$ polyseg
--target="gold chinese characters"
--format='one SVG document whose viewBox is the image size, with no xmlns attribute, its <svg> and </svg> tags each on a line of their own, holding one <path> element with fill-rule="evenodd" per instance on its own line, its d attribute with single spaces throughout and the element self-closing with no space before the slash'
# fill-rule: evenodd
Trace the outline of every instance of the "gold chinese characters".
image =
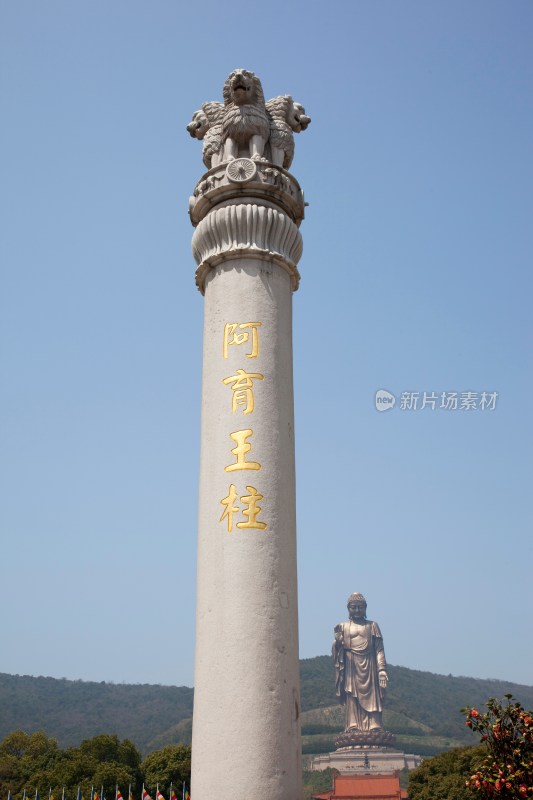
<svg viewBox="0 0 533 800">
<path fill-rule="evenodd" d="M 243 529 L 250 528 L 265 530 L 267 527 L 266 523 L 256 520 L 262 510 L 258 503 L 263 497 L 255 487 L 246 485 L 246 489 L 249 494 L 241 496 L 240 500 L 244 505 L 242 513 L 246 520 L 245 522 L 237 522 L 235 527 Z M 219 521 L 227 520 L 228 532 L 231 533 L 233 529 L 233 516 L 242 510 L 237 506 L 233 505 L 238 497 L 235 485 L 231 484 L 228 496 L 220 502 L 226 507 Z"/>
<path fill-rule="evenodd" d="M 230 436 L 237 444 L 231 451 L 237 459 L 235 463 L 225 467 L 225 471 L 230 472 L 238 470 L 257 470 L 261 469 L 261 465 L 257 462 L 250 461 L 246 461 L 245 457 L 253 446 L 245 441 L 248 437 L 252 436 L 253 432 L 250 428 L 231 433 Z"/>
<path fill-rule="evenodd" d="M 239 406 L 244 406 L 243 413 L 248 414 L 253 412 L 254 408 L 253 380 L 264 380 L 264 375 L 257 373 L 247 373 L 242 369 L 238 369 L 236 375 L 231 376 L 223 379 L 223 383 L 227 385 L 233 384 L 231 388 L 233 393 L 232 400 L 232 411 L 234 414 Z"/>
<path fill-rule="evenodd" d="M 258 329 L 261 325 L 261 322 L 249 322 L 245 323 L 226 323 L 224 330 L 223 351 L 224 359 L 228 359 L 228 347 L 232 345 L 240 345 L 248 342 L 251 332 L 251 352 L 247 354 L 247 358 L 256 358 L 259 354 L 259 342 Z M 235 332 L 238 328 L 245 332 L 239 333 Z"/>
<path fill-rule="evenodd" d="M 265 498 L 254 485 L 246 485 L 241 494 L 233 482 L 229 487 L 227 496 L 219 501 L 224 508 L 219 521 L 226 523 L 228 533 L 232 532 L 234 527 L 241 529 L 267 530 L 267 523 L 257 518 L 262 514 L 262 508 L 258 503 Z M 239 367 L 235 373 L 222 379 L 223 384 L 231 388 L 231 406 L 233 415 L 240 411 L 244 415 L 253 414 L 255 408 L 254 381 L 264 381 L 264 375 L 258 372 L 248 372 Z M 243 353 L 246 357 L 256 359 L 260 351 L 259 332 L 262 322 L 245 322 L 243 323 L 226 323 L 223 332 L 223 359 L 228 360 L 229 347 L 245 345 Z M 228 433 L 235 446 L 229 450 L 236 460 L 224 467 L 225 472 L 256 471 L 261 470 L 261 464 L 250 456 L 253 444 L 249 441 L 254 433 L 250 427 Z M 238 521 L 233 519 L 238 516 Z"/>
</svg>

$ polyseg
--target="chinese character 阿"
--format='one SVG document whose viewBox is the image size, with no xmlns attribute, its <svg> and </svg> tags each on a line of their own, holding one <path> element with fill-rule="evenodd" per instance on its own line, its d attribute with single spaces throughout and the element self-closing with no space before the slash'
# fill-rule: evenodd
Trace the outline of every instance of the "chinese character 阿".
<svg viewBox="0 0 533 800">
<path fill-rule="evenodd" d="M 234 414 L 239 406 L 244 406 L 243 411 L 244 414 L 252 413 L 254 409 L 254 397 L 252 389 L 253 384 L 253 380 L 263 380 L 264 376 L 258 373 L 247 373 L 242 369 L 238 369 L 236 374 L 230 377 L 224 378 L 222 382 L 226 385 L 233 384 L 231 388 L 233 393 L 232 402 L 232 411 Z"/>
<path fill-rule="evenodd" d="M 224 360 L 228 358 L 228 347 L 234 345 L 240 345 L 248 342 L 251 334 L 251 351 L 245 355 L 249 358 L 257 358 L 259 351 L 259 343 L 258 328 L 263 323 L 259 322 L 249 322 L 241 324 L 235 323 L 227 323 L 224 328 L 223 351 Z M 242 333 L 237 332 L 237 329 L 242 330 Z"/>
<path fill-rule="evenodd" d="M 252 446 L 245 440 L 254 433 L 251 429 L 242 430 L 230 433 L 230 437 L 235 441 L 237 446 L 231 450 L 237 459 L 236 463 L 225 467 L 225 471 L 230 472 L 238 470 L 261 470 L 261 464 L 251 461 L 249 462 L 245 460 L 245 455 L 251 450 Z"/>
</svg>

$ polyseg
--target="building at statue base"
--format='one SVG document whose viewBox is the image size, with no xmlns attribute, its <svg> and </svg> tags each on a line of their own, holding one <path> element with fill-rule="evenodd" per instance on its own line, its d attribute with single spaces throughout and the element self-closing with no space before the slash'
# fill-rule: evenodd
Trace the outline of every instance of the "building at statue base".
<svg viewBox="0 0 533 800">
<path fill-rule="evenodd" d="M 363 774 L 359 775 L 333 775 L 333 787 L 330 791 L 318 794 L 313 796 L 314 800 L 406 800 L 407 792 L 400 787 L 399 773 L 395 772 L 388 775 Z"/>
<path fill-rule="evenodd" d="M 341 748 L 333 752 L 319 755 L 312 758 L 309 768 L 314 771 L 321 771 L 331 767 L 338 770 L 341 775 L 353 775 L 364 772 L 375 774 L 390 774 L 405 768 L 410 770 L 420 766 L 423 757 L 413 754 L 407 754 L 391 748 L 367 747 L 353 747 L 351 748 Z"/>
</svg>

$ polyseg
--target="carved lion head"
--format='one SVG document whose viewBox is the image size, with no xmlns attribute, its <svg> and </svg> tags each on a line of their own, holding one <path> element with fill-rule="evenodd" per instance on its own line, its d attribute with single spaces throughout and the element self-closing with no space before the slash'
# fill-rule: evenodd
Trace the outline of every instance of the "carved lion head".
<svg viewBox="0 0 533 800">
<path fill-rule="evenodd" d="M 311 122 L 311 118 L 305 113 L 305 109 L 301 103 L 294 102 L 293 106 L 294 110 L 294 114 L 295 120 L 299 128 L 298 132 L 305 130 Z M 293 129 L 296 130 L 296 128 Z"/>
<path fill-rule="evenodd" d="M 203 139 L 209 127 L 209 121 L 203 109 L 194 112 L 191 122 L 187 126 L 187 130 L 192 138 Z"/>
<path fill-rule="evenodd" d="M 224 84 L 223 94 L 224 104 L 227 106 L 233 104 L 239 106 L 247 104 L 253 105 L 264 106 L 264 96 L 262 86 L 260 80 L 254 73 L 244 69 L 236 69 L 229 75 Z"/>
<path fill-rule="evenodd" d="M 312 119 L 306 115 L 304 107 L 299 103 L 293 101 L 293 98 L 289 95 L 283 95 L 271 99 L 266 104 L 266 108 L 273 118 L 285 121 L 294 132 L 298 133 L 307 128 Z"/>
</svg>

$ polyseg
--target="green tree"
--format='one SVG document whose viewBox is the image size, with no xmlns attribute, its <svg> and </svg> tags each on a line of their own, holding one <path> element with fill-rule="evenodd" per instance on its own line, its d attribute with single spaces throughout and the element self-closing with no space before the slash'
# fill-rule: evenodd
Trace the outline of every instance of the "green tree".
<svg viewBox="0 0 533 800">
<path fill-rule="evenodd" d="M 171 782 L 176 789 L 181 789 L 182 783 L 190 784 L 191 762 L 191 747 L 187 745 L 171 745 L 148 755 L 141 765 L 142 772 L 145 785 L 154 788 L 158 784 L 162 787 L 168 787 Z"/>
<path fill-rule="evenodd" d="M 117 783 L 124 788 L 131 784 L 134 792 L 139 793 L 142 784 L 141 757 L 134 745 L 128 740 L 120 741 L 117 736 L 103 734 L 85 741 L 77 748 L 60 749 L 55 741 L 42 732 L 27 734 L 22 731 L 16 731 L 7 735 L 0 745 L 0 796 L 10 790 L 13 795 L 21 793 L 25 787 L 30 797 L 38 788 L 42 798 L 51 789 L 56 800 L 61 797 L 64 788 L 68 800 L 74 800 L 79 785 L 85 798 L 89 800 L 91 786 L 103 787 L 108 800 L 113 800 Z"/>
<path fill-rule="evenodd" d="M 131 784 L 134 791 L 140 790 L 142 782 L 141 765 L 141 756 L 134 744 L 126 739 L 121 742 L 116 735 L 101 734 L 90 739 L 84 740 L 78 748 L 71 748 L 71 760 L 78 766 L 82 766 L 83 772 L 81 782 L 93 785 L 97 787 L 103 786 L 107 799 L 114 797 L 115 785 L 125 787 Z"/>
<path fill-rule="evenodd" d="M 309 800 L 313 795 L 326 792 L 333 788 L 333 776 L 337 771 L 334 769 L 328 768 L 321 771 L 303 771 L 303 800 Z"/>
<path fill-rule="evenodd" d="M 46 771 L 50 764 L 54 763 L 60 753 L 56 740 L 47 736 L 42 730 L 29 735 L 20 729 L 7 735 L 0 744 L 0 794 L 7 794 L 8 790 L 17 791 L 25 786 L 36 787 L 35 776 Z"/>
<path fill-rule="evenodd" d="M 533 798 L 533 712 L 526 712 L 521 704 L 515 700 L 511 694 L 504 695 L 508 703 L 492 698 L 485 704 L 488 709 L 487 713 L 480 713 L 476 708 L 468 707 L 462 710 L 466 715 L 466 725 L 473 731 L 481 734 L 481 741 L 485 742 L 488 752 L 482 762 L 469 777 L 467 784 L 478 798 L 500 800 L 515 800 L 519 798 Z"/>
<path fill-rule="evenodd" d="M 416 769 L 409 773 L 408 794 L 410 800 L 473 800 L 466 784 L 467 779 L 485 754 L 485 749 L 481 747 L 466 747 L 453 749 L 426 760 Z"/>
</svg>

